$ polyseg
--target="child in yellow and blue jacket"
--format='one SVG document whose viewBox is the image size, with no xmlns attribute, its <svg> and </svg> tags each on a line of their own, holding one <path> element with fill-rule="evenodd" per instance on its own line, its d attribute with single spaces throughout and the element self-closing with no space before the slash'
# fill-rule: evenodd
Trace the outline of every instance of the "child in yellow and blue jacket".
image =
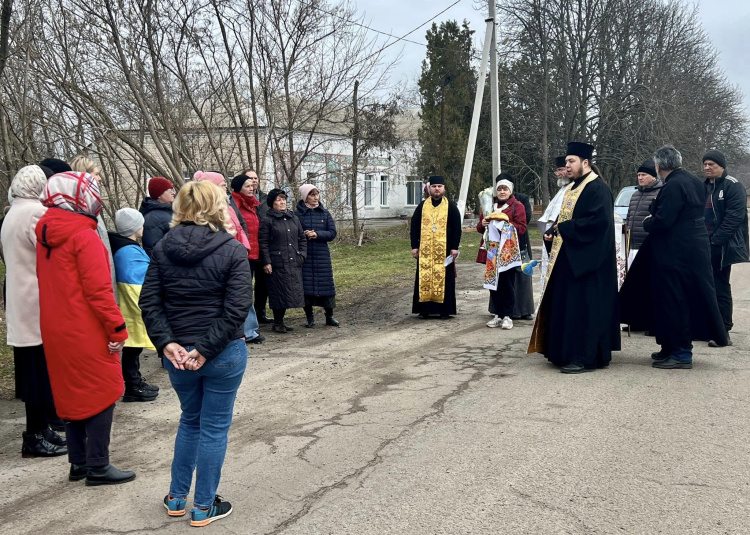
<svg viewBox="0 0 750 535">
<path fill-rule="evenodd" d="M 126 323 L 129 336 L 123 349 L 121 362 L 125 388 L 122 402 L 151 401 L 157 397 L 160 388 L 145 383 L 140 371 L 140 355 L 144 348 L 153 350 L 154 347 L 147 334 L 138 303 L 142 286 L 150 261 L 149 256 L 136 240 L 143 235 L 144 216 L 138 211 L 131 208 L 124 208 L 116 212 L 115 221 L 117 232 L 108 232 L 115 266 L 120 308 Z"/>
</svg>

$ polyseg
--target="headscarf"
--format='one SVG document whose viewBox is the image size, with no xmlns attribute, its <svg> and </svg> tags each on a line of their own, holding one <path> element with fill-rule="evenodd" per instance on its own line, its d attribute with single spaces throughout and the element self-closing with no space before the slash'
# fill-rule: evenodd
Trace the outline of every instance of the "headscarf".
<svg viewBox="0 0 750 535">
<path fill-rule="evenodd" d="M 99 187 L 97 182 L 89 173 L 72 171 L 55 174 L 47 181 L 46 186 L 40 197 L 42 204 L 48 207 L 57 207 L 73 212 L 96 217 L 100 214 L 102 205 Z"/>
<path fill-rule="evenodd" d="M 22 198 L 27 199 L 38 199 L 45 187 L 47 182 L 46 176 L 40 166 L 36 165 L 29 165 L 20 169 L 12 180 L 9 192 L 10 197 L 14 199 Z"/>
<path fill-rule="evenodd" d="M 212 172 L 196 171 L 193 178 L 196 182 L 207 181 L 213 183 L 213 184 L 222 188 L 222 190 L 226 190 L 226 181 L 223 175 L 216 172 Z"/>
</svg>

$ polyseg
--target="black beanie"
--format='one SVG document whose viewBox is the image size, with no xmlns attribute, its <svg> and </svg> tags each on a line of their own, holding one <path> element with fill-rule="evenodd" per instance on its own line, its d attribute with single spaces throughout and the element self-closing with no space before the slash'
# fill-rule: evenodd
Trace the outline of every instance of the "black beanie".
<svg viewBox="0 0 750 535">
<path fill-rule="evenodd" d="M 639 167 L 637 173 L 645 173 L 650 175 L 656 178 L 658 178 L 656 170 L 654 160 L 647 160 Z"/>
<path fill-rule="evenodd" d="M 726 170 L 726 158 L 720 151 L 716 150 L 710 150 L 705 153 L 702 159 L 702 162 L 705 162 L 706 160 L 710 160 L 714 162 Z"/>
<path fill-rule="evenodd" d="M 282 189 L 275 188 L 268 192 L 266 201 L 268 206 L 272 209 L 275 200 L 278 196 L 283 195 L 286 199 L 287 195 L 286 192 Z"/>
<path fill-rule="evenodd" d="M 244 184 L 250 177 L 244 174 L 241 174 L 234 177 L 231 181 L 231 187 L 233 191 L 239 193 L 241 189 Z"/>
<path fill-rule="evenodd" d="M 56 158 L 46 158 L 39 163 L 39 167 L 45 167 L 51 170 L 55 174 L 72 171 L 70 165 L 64 161 Z"/>
<path fill-rule="evenodd" d="M 507 173 L 501 173 L 496 177 L 495 184 L 502 180 L 507 180 L 513 184 L 515 184 L 515 180 L 512 175 L 511 175 Z"/>
</svg>

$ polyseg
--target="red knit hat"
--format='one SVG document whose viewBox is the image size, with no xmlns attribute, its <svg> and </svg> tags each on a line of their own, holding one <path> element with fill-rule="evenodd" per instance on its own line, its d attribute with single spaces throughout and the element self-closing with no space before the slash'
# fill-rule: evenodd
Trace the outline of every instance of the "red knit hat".
<svg viewBox="0 0 750 535">
<path fill-rule="evenodd" d="M 148 187 L 149 195 L 152 199 L 156 200 L 160 196 L 166 191 L 174 188 L 174 185 L 170 181 L 165 178 L 161 177 L 153 177 L 148 183 Z"/>
</svg>

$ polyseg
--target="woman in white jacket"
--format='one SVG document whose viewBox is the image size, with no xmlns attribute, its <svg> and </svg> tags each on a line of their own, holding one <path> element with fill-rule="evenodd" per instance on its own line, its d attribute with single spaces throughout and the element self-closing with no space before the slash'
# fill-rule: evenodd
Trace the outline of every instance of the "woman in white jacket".
<svg viewBox="0 0 750 535">
<path fill-rule="evenodd" d="M 19 170 L 11 183 L 10 192 L 13 203 L 3 222 L 1 235 L 6 271 L 7 292 L 6 297 L 7 343 L 14 351 L 14 363 L 19 395 L 26 405 L 26 430 L 23 434 L 22 456 L 27 457 L 49 457 L 67 454 L 66 440 L 49 428 L 48 415 L 55 412 L 40 329 L 39 293 L 36 269 L 36 247 L 35 226 L 47 209 L 42 205 L 39 196 L 46 184 L 46 175 L 38 165 L 29 165 Z"/>
</svg>

